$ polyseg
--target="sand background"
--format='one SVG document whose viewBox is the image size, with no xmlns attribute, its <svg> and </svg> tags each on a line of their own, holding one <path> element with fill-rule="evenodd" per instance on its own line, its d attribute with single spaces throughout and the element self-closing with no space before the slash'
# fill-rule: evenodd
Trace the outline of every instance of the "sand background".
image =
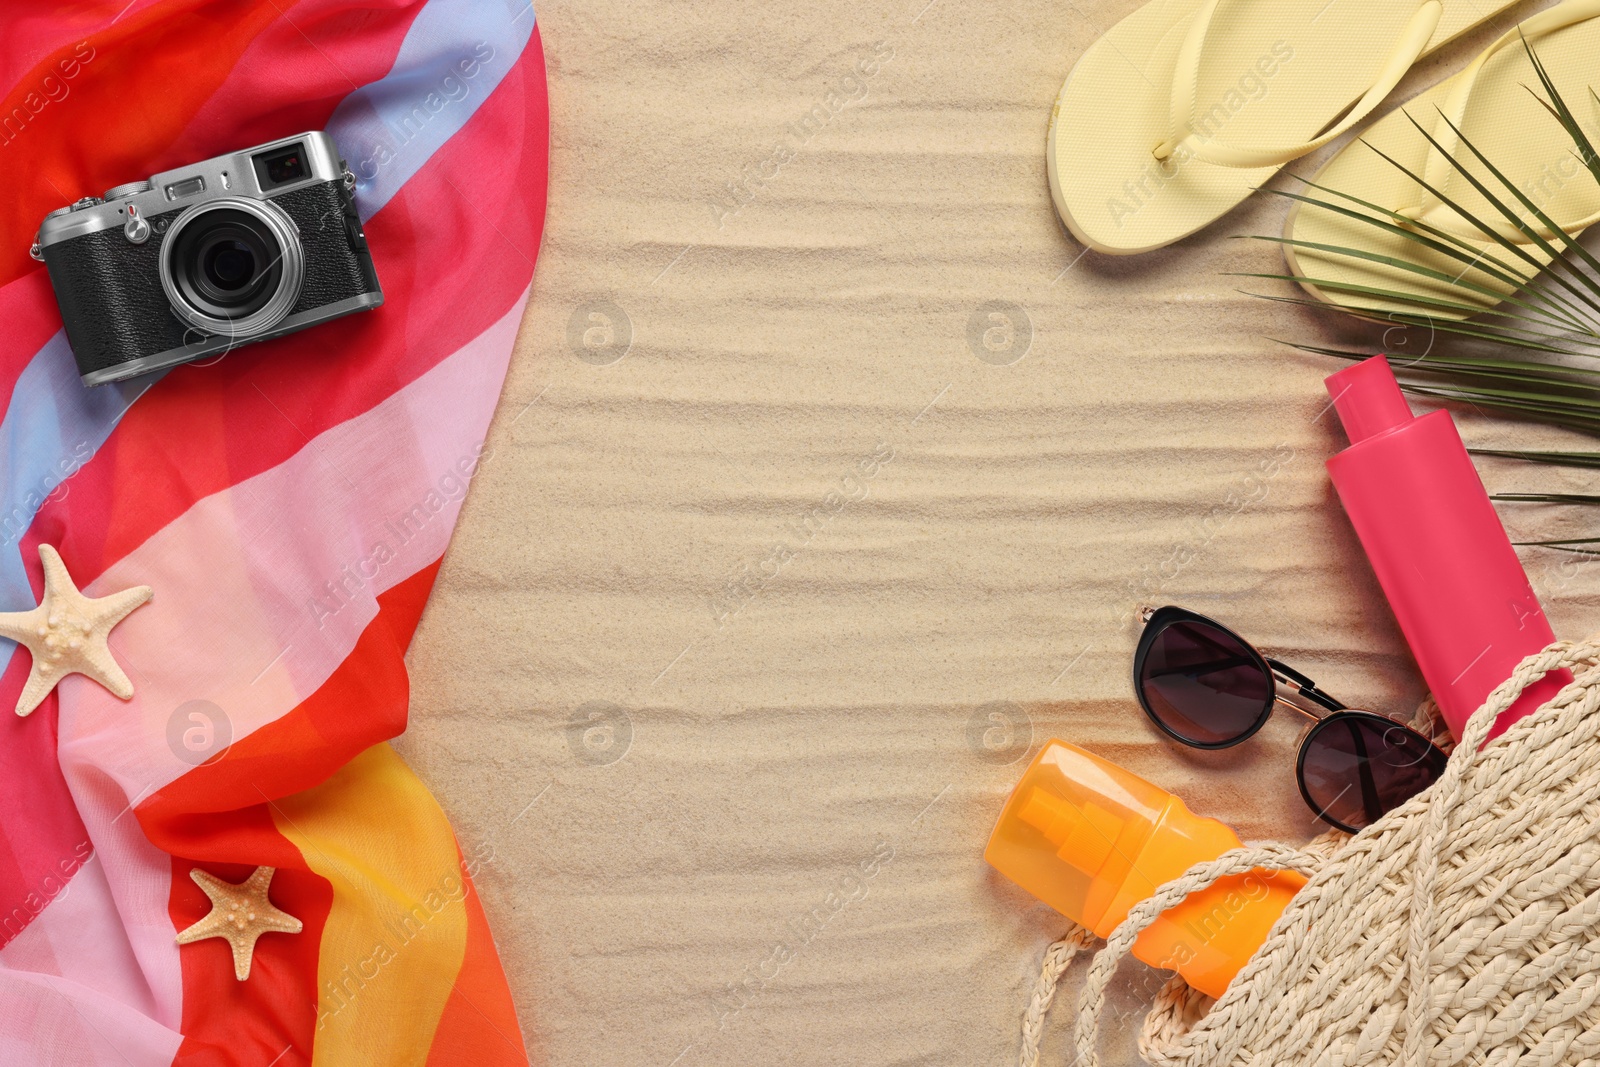
<svg viewBox="0 0 1600 1067">
<path fill-rule="evenodd" d="M 1298 724 L 1279 717 L 1249 744 L 1221 755 L 1181 751 L 1147 727 L 1129 692 L 1135 606 L 1172 601 L 1219 617 L 1356 705 L 1406 709 L 1423 687 L 1324 474 L 1323 459 L 1344 445 L 1320 384 L 1334 366 L 1267 340 L 1379 342 L 1335 318 L 1245 297 L 1225 271 L 1279 270 L 1276 250 L 1231 234 L 1279 231 L 1286 203 L 1262 196 L 1178 247 L 1129 260 L 1083 253 L 1053 216 L 1042 157 L 1050 105 L 1074 59 L 1134 0 L 879 0 L 782 7 L 725 1 L 545 0 L 537 10 L 549 63 L 552 124 L 550 212 L 531 302 L 483 464 L 412 650 L 413 720 L 398 747 L 440 797 L 467 849 L 493 848 L 479 882 L 534 1056 L 559 1065 L 1000 1064 L 1014 1060 L 1020 1014 L 1043 950 L 1063 921 L 987 870 L 980 853 L 1003 799 L 1039 742 L 1058 735 L 1110 756 L 1254 838 L 1303 839 L 1317 830 L 1292 781 Z M 1559 633 L 1581 635 L 1600 621 L 1600 569 L 1531 549 L 1523 557 Z M 1108 1063 L 1133 1063 L 1134 1010 L 1159 982 L 1131 964 L 1107 1036 Z M 862 60 L 876 67 L 860 96 L 803 141 L 790 129 Z M 1575 440 L 1462 410 L 1470 443 L 1511 446 Z M 1503 505 L 1515 536 L 1553 536 L 1585 529 L 1577 510 Z M 1504 15 L 1426 64 L 1402 98 L 1455 69 L 1514 20 Z M 1582 475 L 1483 464 L 1491 489 L 1588 488 Z M 1046 1062 L 1066 1060 L 1065 1011 L 1047 1029 Z M 738 211 L 716 198 L 746 180 Z"/>
</svg>

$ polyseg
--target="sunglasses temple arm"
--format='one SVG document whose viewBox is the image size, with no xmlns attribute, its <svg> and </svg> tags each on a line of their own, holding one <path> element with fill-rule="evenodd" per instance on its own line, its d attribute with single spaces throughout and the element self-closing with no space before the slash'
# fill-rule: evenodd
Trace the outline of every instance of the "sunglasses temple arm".
<svg viewBox="0 0 1600 1067">
<path fill-rule="evenodd" d="M 1346 710 L 1347 706 L 1319 689 L 1311 679 L 1279 661 L 1268 658 L 1266 662 L 1271 670 L 1276 683 L 1286 687 L 1294 694 L 1317 705 L 1326 712 Z M 1316 714 L 1318 718 L 1326 717 L 1322 714 Z"/>
</svg>

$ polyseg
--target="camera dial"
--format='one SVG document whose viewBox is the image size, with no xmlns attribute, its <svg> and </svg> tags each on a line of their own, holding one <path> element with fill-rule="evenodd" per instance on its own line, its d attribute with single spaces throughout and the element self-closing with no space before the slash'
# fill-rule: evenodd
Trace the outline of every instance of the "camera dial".
<svg viewBox="0 0 1600 1067">
<path fill-rule="evenodd" d="M 110 201 L 130 197 L 148 191 L 151 187 L 150 180 L 139 180 L 118 185 L 106 191 L 103 196 L 103 201 Z"/>
<path fill-rule="evenodd" d="M 161 283 L 170 303 L 181 318 L 207 333 L 243 339 L 260 335 L 279 323 L 297 303 L 304 275 L 304 254 L 295 223 L 271 201 L 224 196 L 183 212 L 166 233 L 159 263 Z"/>
</svg>

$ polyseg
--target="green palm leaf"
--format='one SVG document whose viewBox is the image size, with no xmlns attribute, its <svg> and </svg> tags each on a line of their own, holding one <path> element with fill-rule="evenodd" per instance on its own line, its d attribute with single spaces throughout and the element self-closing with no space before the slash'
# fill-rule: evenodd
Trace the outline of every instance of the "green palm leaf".
<svg viewBox="0 0 1600 1067">
<path fill-rule="evenodd" d="M 1416 356 L 1390 357 L 1401 383 L 1413 393 L 1600 436 L 1600 345 L 1600 260 L 1561 227 L 1445 114 L 1439 116 L 1457 139 L 1459 159 L 1431 131 L 1407 112 L 1406 118 L 1449 163 L 1452 179 L 1467 183 L 1489 212 L 1477 215 L 1444 189 L 1375 146 L 1366 146 L 1482 234 L 1479 243 L 1327 186 L 1303 180 L 1301 189 L 1274 191 L 1304 208 L 1333 213 L 1383 235 L 1387 247 L 1400 238 L 1416 253 L 1383 254 L 1356 247 L 1261 235 L 1253 238 L 1330 258 L 1377 267 L 1396 284 L 1366 284 L 1277 273 L 1239 273 L 1236 277 L 1307 284 L 1340 300 L 1339 309 L 1378 325 L 1427 331 L 1427 350 Z M 1600 155 L 1528 42 L 1523 40 L 1540 87 L 1528 89 L 1572 140 L 1574 156 L 1600 184 Z M 1600 470 L 1600 451 L 1499 448 L 1478 448 L 1473 454 L 1543 465 Z M 1600 493 L 1530 491 L 1496 493 L 1496 502 L 1600 507 Z M 1520 542 L 1588 555 L 1600 555 L 1600 537 Z M 1299 351 L 1349 360 L 1368 359 L 1370 352 L 1283 341 Z M 1305 297 L 1250 293 L 1280 303 L 1326 309 L 1329 303 Z M 1600 95 L 1590 88 L 1589 96 L 1600 110 Z M 1417 291 L 1399 288 L 1408 277 Z"/>
</svg>

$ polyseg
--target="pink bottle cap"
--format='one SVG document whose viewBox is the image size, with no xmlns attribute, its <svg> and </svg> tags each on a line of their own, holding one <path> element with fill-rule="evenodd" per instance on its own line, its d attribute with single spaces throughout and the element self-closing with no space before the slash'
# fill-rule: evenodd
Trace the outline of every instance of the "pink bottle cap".
<svg viewBox="0 0 1600 1067">
<path fill-rule="evenodd" d="M 1382 356 L 1375 356 L 1329 376 L 1325 382 L 1349 439 L 1353 444 L 1412 422 L 1414 416 L 1400 389 L 1386 358 Z"/>
</svg>

